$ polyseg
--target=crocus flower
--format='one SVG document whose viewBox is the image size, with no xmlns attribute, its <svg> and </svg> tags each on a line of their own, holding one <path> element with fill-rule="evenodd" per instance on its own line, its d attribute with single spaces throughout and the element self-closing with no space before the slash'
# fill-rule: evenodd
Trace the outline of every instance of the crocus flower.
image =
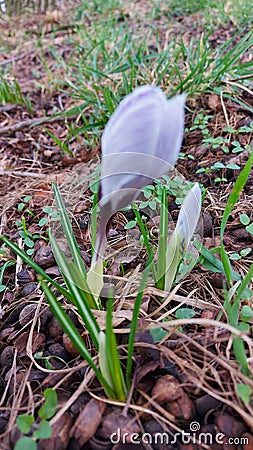
<svg viewBox="0 0 253 450">
<path fill-rule="evenodd" d="M 131 203 L 138 195 L 141 189 L 147 184 L 166 173 L 172 168 L 177 159 L 182 142 L 184 125 L 184 113 L 185 95 L 180 95 L 168 100 L 159 88 L 149 85 L 138 88 L 121 102 L 112 115 L 105 128 L 102 138 L 102 153 L 101 174 L 99 190 L 100 221 L 91 270 L 88 275 L 88 282 L 94 294 L 94 284 L 98 282 L 97 274 L 102 275 L 102 261 L 108 223 L 111 217 L 115 212 Z M 95 291 L 99 291 L 102 286 L 101 281 Z"/>
<path fill-rule="evenodd" d="M 201 210 L 201 191 L 197 182 L 187 195 L 184 200 L 180 210 L 176 226 L 168 244 L 166 254 L 166 265 L 165 286 L 165 290 L 169 291 L 173 282 L 180 263 L 193 235 L 198 222 Z"/>
<path fill-rule="evenodd" d="M 178 218 L 175 230 L 175 233 L 179 236 L 182 243 L 182 251 L 185 252 L 189 244 L 199 219 L 201 208 L 201 191 L 199 187 L 198 183 L 196 183 L 189 192 L 185 198 L 181 207 Z"/>
</svg>

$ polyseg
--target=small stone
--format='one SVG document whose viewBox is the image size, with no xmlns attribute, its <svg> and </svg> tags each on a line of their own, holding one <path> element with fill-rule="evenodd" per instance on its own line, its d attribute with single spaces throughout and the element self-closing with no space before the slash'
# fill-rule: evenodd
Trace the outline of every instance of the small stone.
<svg viewBox="0 0 253 450">
<path fill-rule="evenodd" d="M 233 230 L 232 233 L 233 236 L 240 240 L 248 240 L 250 235 L 249 235 L 248 231 L 244 228 L 240 228 Z"/>
<path fill-rule="evenodd" d="M 6 431 L 8 423 L 8 419 L 7 417 L 3 417 L 3 416 L 0 412 L 0 435 L 1 435 Z"/>
<path fill-rule="evenodd" d="M 218 273 L 212 273 L 212 275 L 210 279 L 209 280 L 210 283 L 214 288 L 221 289 L 223 288 L 223 281 L 222 274 Z"/>
<path fill-rule="evenodd" d="M 65 349 L 68 353 L 74 357 L 78 357 L 79 356 L 79 352 L 74 345 L 67 334 L 65 332 L 63 335 L 63 344 Z"/>
<path fill-rule="evenodd" d="M 119 410 L 108 414 L 102 418 L 102 427 L 100 430 L 100 435 L 104 440 L 110 439 L 111 433 L 117 433 L 120 429 L 121 435 L 126 434 L 126 443 L 129 444 L 132 433 L 139 433 L 142 431 L 136 421 L 133 421 L 133 417 L 128 414 L 123 416 Z"/>
<path fill-rule="evenodd" d="M 89 266 L 91 262 L 91 259 L 89 255 L 83 250 L 81 250 L 80 253 L 85 264 Z"/>
<path fill-rule="evenodd" d="M 23 357 L 27 356 L 27 343 L 29 338 L 30 332 L 31 331 L 26 331 L 21 334 L 19 334 L 17 338 L 14 341 L 14 345 L 18 352 L 18 357 Z M 45 341 L 46 340 L 45 335 L 36 331 L 33 332 L 32 343 L 32 349 L 33 353 L 37 351 Z"/>
<path fill-rule="evenodd" d="M 189 420 L 194 418 L 195 414 L 195 408 L 193 403 L 184 391 L 183 392 L 183 393 L 181 397 L 180 397 L 176 400 L 172 402 L 167 403 L 166 408 L 166 410 L 172 414 L 175 418 L 185 420 Z"/>
<path fill-rule="evenodd" d="M 65 349 L 63 345 L 59 343 L 55 343 L 51 345 L 50 345 L 46 351 L 45 350 L 44 356 L 51 356 L 50 361 L 50 362 L 54 367 L 56 369 L 60 369 L 64 367 L 66 363 L 70 360 L 70 355 Z M 53 358 L 54 356 L 59 358 Z"/>
<path fill-rule="evenodd" d="M 228 414 L 222 413 L 217 413 L 216 412 L 214 421 L 217 426 L 221 432 L 225 434 L 227 436 L 233 437 L 237 437 L 241 435 L 242 433 L 246 431 L 246 427 L 245 424 L 232 416 Z"/>
<path fill-rule="evenodd" d="M 55 337 L 53 338 L 58 338 L 62 336 L 63 332 L 62 328 L 59 323 L 57 319 L 53 316 L 49 325 L 49 332 L 50 336 Z"/>
<path fill-rule="evenodd" d="M 54 277 L 58 277 L 62 274 L 61 273 L 58 267 L 59 266 L 54 266 L 52 267 L 51 267 L 45 270 L 45 274 L 46 273 L 52 277 L 52 278 Z"/>
<path fill-rule="evenodd" d="M 37 305 L 33 303 L 25 306 L 20 313 L 19 318 L 19 322 L 21 326 L 24 326 L 34 318 L 35 312 L 37 308 Z"/>
<path fill-rule="evenodd" d="M 7 346 L 2 352 L 0 356 L 0 363 L 2 367 L 2 368 L 9 369 L 11 368 L 13 361 L 14 356 L 13 353 L 13 347 L 11 346 Z"/>
<path fill-rule="evenodd" d="M 19 286 L 22 286 L 28 283 L 34 282 L 35 278 L 34 272 L 30 271 L 25 271 L 25 270 L 17 273 L 17 282 Z"/>
<path fill-rule="evenodd" d="M 218 409 L 218 407 L 220 403 L 221 402 L 208 394 L 206 394 L 201 397 L 197 398 L 194 403 L 197 413 L 200 417 L 204 417 L 205 415 L 208 411 Z"/>
<path fill-rule="evenodd" d="M 110 228 L 107 235 L 107 238 L 111 238 L 117 236 L 118 236 L 118 232 L 115 230 L 111 228 Z"/>
<path fill-rule="evenodd" d="M 19 297 L 23 298 L 28 296 L 34 292 L 37 288 L 38 287 L 38 283 L 33 282 L 33 283 L 26 284 L 22 289 L 19 294 Z"/>
<path fill-rule="evenodd" d="M 9 303 L 13 302 L 14 298 L 14 292 L 13 292 L 9 290 L 5 290 L 4 293 L 3 300 L 8 303 Z"/>
<path fill-rule="evenodd" d="M 203 215 L 203 232 L 204 236 L 206 236 L 210 235 L 211 232 L 213 227 L 213 222 L 211 214 L 209 212 L 205 212 Z"/>
<path fill-rule="evenodd" d="M 43 152 L 45 157 L 48 158 L 50 158 L 52 155 L 52 151 L 50 150 L 44 150 L 44 152 Z"/>
<path fill-rule="evenodd" d="M 55 259 L 52 251 L 51 246 L 44 246 L 39 249 L 35 255 L 34 260 L 37 264 L 43 268 L 48 268 L 54 266 L 55 266 Z"/>
</svg>

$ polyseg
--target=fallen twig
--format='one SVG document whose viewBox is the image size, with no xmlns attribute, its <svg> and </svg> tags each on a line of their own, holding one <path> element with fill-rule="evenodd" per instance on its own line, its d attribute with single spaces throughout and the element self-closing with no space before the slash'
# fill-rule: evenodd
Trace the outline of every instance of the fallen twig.
<svg viewBox="0 0 253 450">
<path fill-rule="evenodd" d="M 14 171 L 9 170 L 11 171 L 0 171 L 0 176 L 14 176 L 25 177 L 40 178 L 44 178 L 45 176 L 45 174 L 37 173 L 33 172 L 29 172 L 23 171 L 25 172 L 18 171 L 12 170 Z"/>
<path fill-rule="evenodd" d="M 4 61 L 0 62 L 0 67 L 10 64 L 23 58 L 33 53 L 36 53 L 37 52 L 37 48 L 35 51 L 34 49 L 28 52 L 29 53 L 25 52 L 27 53 L 22 53 L 22 54 L 15 57 L 13 57 Z"/>
<path fill-rule="evenodd" d="M 46 122 L 51 122 L 49 123 L 57 122 L 57 121 L 65 119 L 66 117 L 55 116 L 53 117 L 47 117 L 41 118 L 27 119 L 23 121 L 7 126 L 0 128 L 0 135 L 9 134 L 10 134 L 17 131 L 27 127 L 40 125 Z M 72 119 L 72 118 L 76 117 L 76 114 L 73 115 L 68 117 L 68 119 Z"/>
<path fill-rule="evenodd" d="M 14 109 L 18 109 L 22 106 L 21 105 L 13 104 L 7 104 L 5 105 L 0 107 L 0 113 L 2 113 L 10 111 Z"/>
</svg>

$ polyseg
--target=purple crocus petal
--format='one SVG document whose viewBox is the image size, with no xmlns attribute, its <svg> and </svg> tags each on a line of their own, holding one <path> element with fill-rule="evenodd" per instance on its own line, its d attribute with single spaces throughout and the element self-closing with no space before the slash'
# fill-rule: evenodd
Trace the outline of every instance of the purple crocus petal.
<svg viewBox="0 0 253 450">
<path fill-rule="evenodd" d="M 134 200 L 145 185 L 166 173 L 172 168 L 178 156 L 183 136 L 185 95 L 179 95 L 168 101 L 163 93 L 159 88 L 152 86 L 144 86 L 138 88 L 121 102 L 106 125 L 102 138 L 102 161 L 100 185 L 100 199 L 99 203 L 102 219 L 99 226 L 97 242 L 93 262 L 103 253 L 106 233 L 106 225 L 113 213 L 126 206 Z"/>
<path fill-rule="evenodd" d="M 106 125 L 102 138 L 102 157 L 111 154 L 126 152 L 155 154 L 160 131 L 161 107 L 166 102 L 166 98 L 160 89 L 153 86 L 144 86 L 136 89 L 134 92 L 127 96 L 121 102 Z"/>
<path fill-rule="evenodd" d="M 160 89 L 153 86 L 144 86 L 137 89 L 125 98 L 116 109 L 106 126 L 102 138 L 102 165 L 100 186 L 102 199 L 113 191 L 118 191 L 122 188 L 133 187 L 140 189 L 152 180 L 158 178 L 172 168 L 178 156 L 183 136 L 185 95 L 180 95 L 168 101 Z"/>
<path fill-rule="evenodd" d="M 178 157 L 182 142 L 184 130 L 184 109 L 186 98 L 186 94 L 182 94 L 175 97 L 165 102 L 165 109 L 164 113 L 162 117 L 163 124 L 161 125 L 161 129 L 159 143 L 156 154 L 156 156 L 168 162 L 173 167 Z"/>
<path fill-rule="evenodd" d="M 201 191 L 199 187 L 198 183 L 196 183 L 189 192 L 185 198 L 181 207 L 180 210 L 176 227 L 175 232 L 183 242 L 184 252 L 188 246 L 197 225 L 199 218 L 201 210 Z"/>
</svg>

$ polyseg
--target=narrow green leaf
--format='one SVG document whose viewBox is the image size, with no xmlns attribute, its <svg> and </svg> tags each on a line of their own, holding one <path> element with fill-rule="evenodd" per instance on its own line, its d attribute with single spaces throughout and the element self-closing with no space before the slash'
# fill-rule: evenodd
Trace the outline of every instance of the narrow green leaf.
<svg viewBox="0 0 253 450">
<path fill-rule="evenodd" d="M 59 293 L 69 300 L 70 302 L 74 303 L 73 299 L 70 293 L 60 285 L 56 282 L 39 266 L 21 249 L 13 242 L 4 236 L 0 236 L 0 239 L 17 255 L 36 272 L 49 282 L 57 289 Z"/>
<path fill-rule="evenodd" d="M 91 254 L 93 255 L 95 248 L 96 241 L 97 227 L 97 223 L 98 207 L 97 202 L 98 204 L 98 195 L 97 190 L 94 194 L 92 207 L 91 216 Z"/>
<path fill-rule="evenodd" d="M 139 315 L 139 312 L 145 288 L 149 274 L 151 263 L 153 259 L 153 255 L 151 254 L 146 264 L 146 266 L 143 272 L 141 280 L 136 298 L 134 305 L 133 314 L 131 324 L 129 337 L 128 342 L 127 360 L 126 379 L 126 385 L 128 390 L 130 389 L 131 381 L 132 364 L 132 360 L 134 349 L 134 343 L 136 332 Z"/>
<path fill-rule="evenodd" d="M 167 245 L 166 254 L 166 265 L 165 282 L 164 289 L 169 292 L 177 273 L 179 265 L 182 259 L 182 251 L 181 244 L 180 240 L 174 231 Z"/>
<path fill-rule="evenodd" d="M 64 234 L 67 240 L 72 256 L 77 267 L 81 275 L 86 278 L 87 275 L 84 263 L 81 256 L 79 248 L 74 235 L 73 229 L 71 225 L 70 220 L 66 211 L 66 209 L 59 191 L 57 185 L 53 182 L 53 188 L 56 205 L 60 215 L 60 219 Z"/>
<path fill-rule="evenodd" d="M 159 232 L 158 251 L 157 270 L 157 274 L 156 287 L 159 289 L 164 289 L 165 282 L 166 264 L 166 251 L 168 235 L 168 204 L 167 199 L 166 188 L 167 187 L 163 186 L 161 195 L 160 218 L 160 228 Z"/>
<path fill-rule="evenodd" d="M 252 388 L 248 385 L 247 384 L 239 383 L 240 384 L 236 384 L 236 391 L 241 400 L 245 403 L 249 403 L 251 396 L 253 392 L 252 393 Z"/>
<path fill-rule="evenodd" d="M 234 337 L 233 340 L 233 348 L 236 359 L 242 370 L 244 374 L 248 376 L 250 375 L 250 371 L 247 362 L 245 346 L 243 339 L 240 337 Z"/>
<path fill-rule="evenodd" d="M 153 252 L 150 245 L 148 235 L 142 220 L 139 212 L 135 204 L 133 202 L 132 207 L 132 209 L 135 215 L 136 219 L 137 222 L 141 232 L 141 234 L 143 238 L 144 244 L 147 250 L 148 256 L 153 274 L 155 281 L 157 278 L 155 266 L 153 260 Z"/>
<path fill-rule="evenodd" d="M 65 153 L 73 157 L 73 153 L 72 152 L 65 143 L 64 143 L 56 136 L 50 130 L 46 129 L 45 130 L 45 131 L 53 140 Z"/>
<path fill-rule="evenodd" d="M 220 245 L 220 254 L 222 263 L 224 268 L 224 272 L 227 280 L 228 285 L 231 286 L 232 284 L 232 269 L 230 261 L 227 253 L 224 246 L 222 239 L 221 238 Z"/>
<path fill-rule="evenodd" d="M 224 270 L 222 262 L 216 257 L 214 255 L 211 250 L 208 250 L 199 240 L 195 238 L 194 242 L 194 246 L 199 252 L 210 264 L 216 268 L 218 273 L 220 273 L 224 272 Z M 233 281 L 237 281 L 242 279 L 239 273 L 234 271 L 232 271 Z"/>
<path fill-rule="evenodd" d="M 235 183 L 226 205 L 222 219 L 220 233 L 221 239 L 223 239 L 223 237 L 226 225 L 229 217 L 236 203 L 237 202 L 251 171 L 251 168 L 253 160 L 253 152 L 252 152 L 245 166 L 239 175 Z"/>
<path fill-rule="evenodd" d="M 3 280 L 4 273 L 7 268 L 11 266 L 16 264 L 16 261 L 12 260 L 7 260 L 0 268 L 0 285 L 2 284 Z"/>
<path fill-rule="evenodd" d="M 96 320 L 90 309 L 90 301 L 93 300 L 92 307 L 96 310 L 96 304 L 94 301 L 93 297 L 89 298 L 88 295 L 88 288 L 86 288 L 86 280 L 80 277 L 80 273 L 72 261 L 66 261 L 66 260 L 60 249 L 58 244 L 53 236 L 51 236 L 51 241 L 52 249 L 63 276 L 66 284 L 73 298 L 75 299 L 75 303 L 78 309 L 78 311 L 86 326 L 97 349 L 99 348 L 98 341 L 98 337 L 100 330 Z"/>
<path fill-rule="evenodd" d="M 76 328 L 58 301 L 54 294 L 48 286 L 47 283 L 42 280 L 41 282 L 41 286 L 45 294 L 54 315 L 63 329 L 69 337 L 71 341 L 75 347 L 79 352 L 83 358 L 87 361 L 89 365 L 94 371 L 99 381 L 103 387 L 105 387 L 106 391 L 111 398 L 114 398 L 114 393 L 103 376 L 98 369 L 86 347 L 84 342 Z"/>
<path fill-rule="evenodd" d="M 99 335 L 99 364 L 101 373 L 106 380 L 110 388 L 113 393 L 113 398 L 115 399 L 117 398 L 117 394 L 115 392 L 113 378 L 111 377 L 111 373 L 109 365 L 109 357 L 106 348 L 106 337 L 104 331 L 101 331 Z M 106 395 L 110 396 L 106 389 L 105 388 Z"/>
<path fill-rule="evenodd" d="M 106 346 L 106 356 L 108 360 L 108 364 L 112 381 L 113 381 L 114 389 L 118 400 L 122 401 L 126 401 L 126 388 L 123 375 L 118 352 L 116 338 L 113 329 L 112 317 L 113 313 L 113 302 L 112 298 L 108 298 L 107 303 L 106 326 L 106 336 L 105 340 Z"/>
</svg>

